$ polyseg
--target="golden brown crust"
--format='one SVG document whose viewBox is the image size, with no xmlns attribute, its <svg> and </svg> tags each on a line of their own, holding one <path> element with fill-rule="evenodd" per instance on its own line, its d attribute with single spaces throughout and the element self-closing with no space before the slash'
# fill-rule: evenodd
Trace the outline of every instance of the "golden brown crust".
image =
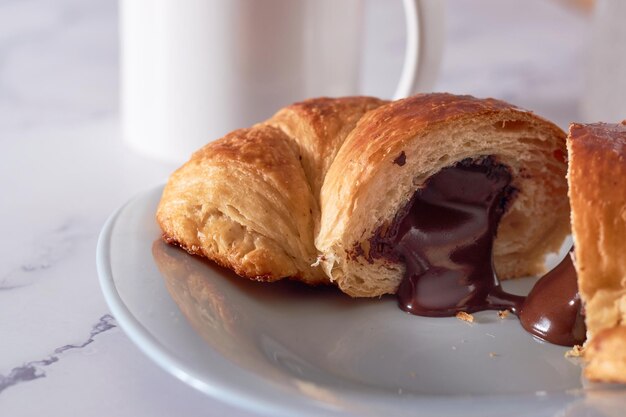
<svg viewBox="0 0 626 417">
<path fill-rule="evenodd" d="M 387 103 L 386 101 L 371 97 L 353 97 L 331 98 L 323 97 L 308 100 L 290 105 L 280 110 L 270 119 L 262 123 L 280 128 L 284 132 L 298 145 L 302 159 L 302 164 L 315 197 L 319 202 L 319 194 L 325 175 L 348 134 L 352 131 L 357 123 L 365 113 Z"/>
<path fill-rule="evenodd" d="M 390 103 L 375 98 L 361 97 L 313 99 L 284 108 L 270 119 L 251 128 L 238 130 L 196 152 L 190 161 L 173 174 L 166 187 L 156 216 L 166 238 L 192 253 L 206 256 L 246 277 L 271 281 L 288 277 L 298 277 L 309 284 L 335 280 L 343 291 L 353 296 L 374 296 L 395 291 L 403 273 L 403 265 L 370 263 L 365 256 L 367 241 L 373 231 L 390 221 L 427 177 L 444 167 L 464 159 L 492 155 L 511 168 L 518 194 L 500 226 L 494 252 L 496 270 L 504 279 L 541 272 L 544 254 L 558 247 L 569 228 L 564 163 L 565 135 L 558 127 L 530 113 L 497 100 L 445 94 L 424 94 Z"/>
<path fill-rule="evenodd" d="M 626 226 L 626 124 L 597 123 L 593 124 L 571 124 L 568 140 L 569 169 L 568 174 L 572 228 L 575 250 L 579 290 L 585 306 L 588 346 L 585 356 L 590 364 L 586 373 L 590 378 L 615 381 L 621 375 L 621 381 L 626 382 L 625 362 L 626 330 L 619 328 L 626 325 Z M 622 369 L 621 374 L 608 370 L 612 360 L 616 369 Z M 621 351 L 612 352 L 607 346 L 616 347 L 621 345 Z"/>
<path fill-rule="evenodd" d="M 304 281 L 312 283 L 327 281 L 322 271 L 309 267 L 317 255 L 313 242 L 314 218 L 319 210 L 312 196 L 303 170 L 299 162 L 297 149 L 285 134 L 272 126 L 260 126 L 253 129 L 240 129 L 229 134 L 221 140 L 209 144 L 194 154 L 191 160 L 172 175 L 164 191 L 157 213 L 157 219 L 165 235 L 191 253 L 200 254 L 228 267 L 249 278 L 270 281 L 293 276 L 302 276 Z"/>
<path fill-rule="evenodd" d="M 622 287 L 622 280 L 626 275 L 626 259 L 623 255 L 626 249 L 626 159 L 626 125 L 597 123 L 588 125 L 571 124 L 568 144 L 570 165 L 568 174 L 572 212 L 572 227 L 575 241 L 577 266 L 579 273 L 579 289 L 584 299 L 590 301 L 598 290 L 616 290 Z"/>
</svg>

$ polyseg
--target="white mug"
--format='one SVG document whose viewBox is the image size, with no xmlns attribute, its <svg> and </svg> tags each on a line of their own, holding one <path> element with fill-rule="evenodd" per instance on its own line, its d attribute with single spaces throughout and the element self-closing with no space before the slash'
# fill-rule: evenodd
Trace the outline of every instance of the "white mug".
<svg viewBox="0 0 626 417">
<path fill-rule="evenodd" d="M 187 160 L 193 151 L 237 128 L 250 126 L 269 117 L 282 106 L 311 97 L 356 95 L 358 88 L 362 32 L 363 0 L 122 0 L 121 4 L 122 118 L 125 143 L 142 154 L 178 163 Z M 394 98 L 401 98 L 432 87 L 441 55 L 443 6 L 440 0 L 403 0 L 406 18 L 407 42 L 404 65 Z"/>
</svg>

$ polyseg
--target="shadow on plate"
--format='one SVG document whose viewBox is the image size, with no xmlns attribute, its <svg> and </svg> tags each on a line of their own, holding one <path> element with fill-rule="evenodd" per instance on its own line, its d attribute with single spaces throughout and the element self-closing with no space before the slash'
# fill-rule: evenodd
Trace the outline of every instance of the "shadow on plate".
<svg viewBox="0 0 626 417">
<path fill-rule="evenodd" d="M 359 310 L 375 307 L 381 303 L 395 303 L 395 298 L 375 299 L 352 299 L 331 285 L 313 287 L 294 281 L 284 280 L 272 283 L 255 282 L 244 278 L 203 258 L 190 255 L 181 249 L 167 244 L 160 240 L 154 241 L 152 248 L 153 257 L 171 296 L 195 331 L 214 349 L 231 362 L 283 384 L 287 383 L 300 389 L 313 387 L 318 393 L 327 391 L 320 386 L 345 386 L 355 382 L 354 390 L 368 389 L 368 384 L 333 375 L 332 366 L 320 366 L 333 350 L 345 344 L 346 329 L 332 318 L 350 315 L 360 316 Z"/>
<path fill-rule="evenodd" d="M 579 367 L 563 359 L 563 349 L 535 341 L 510 320 L 490 320 L 472 325 L 453 319 L 430 319 L 406 315 L 396 308 L 396 299 L 391 296 L 380 299 L 353 299 L 331 286 L 311 287 L 297 282 L 285 280 L 273 283 L 260 283 L 239 277 L 231 271 L 165 243 L 159 239 L 153 243 L 152 254 L 173 299 L 197 333 L 227 360 L 278 383 L 314 392 L 332 402 L 329 389 L 339 388 L 363 392 L 439 395 L 516 394 L 550 391 L 572 392 L 572 402 L 563 415 L 576 416 L 577 410 L 598 410 L 598 416 L 618 416 L 613 411 L 622 405 L 623 387 L 616 389 L 622 396 L 594 401 L 605 393 L 603 389 L 580 390 Z M 443 360 L 456 377 L 446 376 L 439 364 Z M 413 344 L 408 347 L 397 339 L 399 333 Z M 526 348 L 510 350 L 509 345 L 518 346 L 516 337 Z M 469 377 L 478 363 L 483 372 Z M 524 363 L 525 374 L 519 374 L 520 363 Z M 415 334 L 407 333 L 406 328 L 416 330 Z M 502 379 L 493 379 L 493 375 L 502 375 Z M 492 358 L 491 351 L 499 352 Z"/>
</svg>

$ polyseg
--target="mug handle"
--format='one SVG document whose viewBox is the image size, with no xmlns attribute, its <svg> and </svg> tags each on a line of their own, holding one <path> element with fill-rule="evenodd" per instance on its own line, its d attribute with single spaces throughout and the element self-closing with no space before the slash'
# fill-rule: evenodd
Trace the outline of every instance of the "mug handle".
<svg viewBox="0 0 626 417">
<path fill-rule="evenodd" d="M 430 89 L 433 85 L 440 65 L 444 38 L 444 3 L 440 0 L 403 0 L 407 34 L 405 57 L 400 79 L 393 97 L 394 100 L 406 97 L 411 95 L 420 89 Z"/>
</svg>

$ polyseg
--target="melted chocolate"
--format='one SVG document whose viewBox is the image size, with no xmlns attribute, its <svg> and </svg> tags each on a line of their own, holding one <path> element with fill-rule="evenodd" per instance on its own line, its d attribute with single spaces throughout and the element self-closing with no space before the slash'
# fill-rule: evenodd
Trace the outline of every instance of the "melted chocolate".
<svg viewBox="0 0 626 417">
<path fill-rule="evenodd" d="M 492 249 L 499 222 L 517 192 L 511 185 L 511 174 L 507 167 L 496 162 L 495 158 L 489 156 L 475 160 L 467 159 L 442 170 L 428 179 L 423 188 L 417 190 L 409 204 L 397 216 L 388 228 L 377 231 L 370 241 L 369 258 L 384 257 L 392 261 L 404 261 L 407 270 L 398 290 L 399 307 L 410 313 L 425 316 L 452 316 L 459 312 L 472 312 L 489 309 L 510 310 L 521 317 L 524 328 L 533 334 L 552 343 L 570 345 L 584 341 L 584 321 L 581 314 L 574 267 L 565 262 L 542 278 L 527 298 L 506 293 L 502 289 L 492 266 Z"/>
<path fill-rule="evenodd" d="M 394 159 L 394 163 L 400 166 L 404 166 L 406 162 L 406 155 L 404 151 L 402 151 L 399 155 L 399 156 Z"/>
<path fill-rule="evenodd" d="M 406 274 L 398 290 L 400 308 L 411 313 L 426 316 L 450 316 L 462 311 L 470 312 L 488 309 L 515 309 L 521 298 L 503 293 L 492 267 L 491 256 L 493 242 L 499 222 L 514 191 L 510 184 L 512 176 L 505 166 L 496 163 L 493 158 L 487 157 L 478 161 L 464 160 L 453 167 L 444 169 L 429 179 L 424 188 L 417 191 L 412 200 L 409 211 L 399 224 L 395 249 L 406 262 Z"/>
<path fill-rule="evenodd" d="M 576 271 L 570 256 L 568 254 L 558 266 L 544 276 L 536 283 L 523 304 L 519 315 L 522 326 L 530 333 L 540 338 L 559 345 L 570 346 L 577 344 L 581 344 L 585 341 L 586 329 L 582 312 L 582 303 L 578 292 Z"/>
</svg>

